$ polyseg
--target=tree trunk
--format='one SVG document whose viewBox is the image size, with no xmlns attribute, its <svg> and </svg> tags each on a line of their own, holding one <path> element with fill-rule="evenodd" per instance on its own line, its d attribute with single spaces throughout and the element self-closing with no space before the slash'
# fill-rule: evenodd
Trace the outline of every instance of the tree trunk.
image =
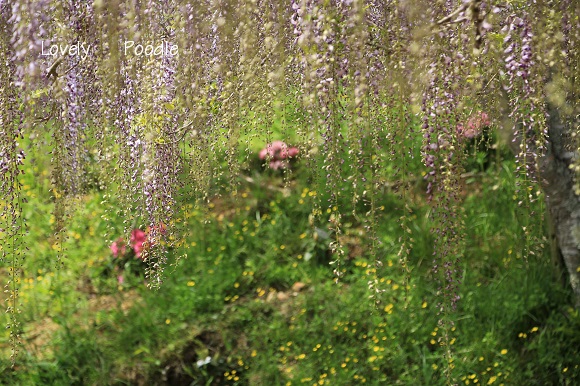
<svg viewBox="0 0 580 386">
<path fill-rule="evenodd" d="M 554 231 L 561 254 L 569 275 L 569 279 L 575 298 L 576 307 L 580 309 L 580 197 L 574 193 L 574 176 L 570 166 L 578 155 L 574 150 L 566 147 L 573 142 L 570 135 L 572 130 L 577 130 L 577 122 L 571 120 L 566 123 L 562 122 L 558 109 L 550 104 L 548 110 L 549 114 L 548 127 L 549 142 L 546 154 L 540 163 L 540 179 L 546 198 L 546 205 L 554 225 Z"/>
</svg>

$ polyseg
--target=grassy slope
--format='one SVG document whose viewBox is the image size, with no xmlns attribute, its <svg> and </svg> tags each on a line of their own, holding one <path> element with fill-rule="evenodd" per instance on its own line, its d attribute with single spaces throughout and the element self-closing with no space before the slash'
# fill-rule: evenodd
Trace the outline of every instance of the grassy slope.
<svg viewBox="0 0 580 386">
<path fill-rule="evenodd" d="M 428 210 L 421 184 L 411 186 L 412 229 L 415 243 L 410 256 L 411 275 L 406 278 L 396 257 L 401 230 L 397 223 L 402 203 L 389 191 L 379 197 L 378 239 L 381 243 L 376 252 L 384 266 L 375 267 L 360 215 L 345 214 L 343 242 L 348 250 L 339 268 L 345 272 L 340 282 L 335 285 L 328 249 L 328 217 L 325 204 L 322 216 L 313 226 L 309 220 L 313 198 L 326 199 L 315 182 L 309 182 L 300 164 L 286 186 L 279 174 L 254 168 L 247 171 L 237 197 L 212 198 L 209 212 L 196 207 L 194 202 L 180 202 L 185 245 L 170 252 L 173 265 L 161 290 L 155 292 L 145 289 L 142 268 L 132 259 L 119 271 L 102 235 L 107 232 L 113 240 L 120 234 L 121 219 L 103 209 L 101 193 L 94 192 L 84 197 L 71 221 L 63 266 L 58 267 L 51 228 L 51 209 L 46 172 L 30 167 L 22 179 L 30 204 L 28 211 L 30 253 L 23 266 L 22 289 L 24 335 L 22 353 L 15 371 L 10 370 L 6 337 L 3 342 L 1 380 L 4 384 L 90 384 L 255 385 L 318 384 L 343 385 L 362 384 L 438 385 L 446 382 L 443 348 L 439 344 L 437 284 L 431 275 L 433 238 L 429 231 Z M 513 164 L 507 160 L 497 168 L 465 179 L 466 251 L 460 263 L 460 301 L 450 338 L 453 350 L 452 377 L 464 384 L 547 385 L 571 385 L 580 381 L 576 349 L 580 341 L 580 316 L 568 308 L 568 293 L 560 288 L 546 254 L 524 259 L 520 226 L 540 221 L 539 216 L 523 219 L 514 202 Z M 382 292 L 371 300 L 367 282 L 376 278 Z M 211 362 L 198 366 L 197 362 L 209 357 Z M 534 228 L 541 238 L 541 224 Z"/>
</svg>

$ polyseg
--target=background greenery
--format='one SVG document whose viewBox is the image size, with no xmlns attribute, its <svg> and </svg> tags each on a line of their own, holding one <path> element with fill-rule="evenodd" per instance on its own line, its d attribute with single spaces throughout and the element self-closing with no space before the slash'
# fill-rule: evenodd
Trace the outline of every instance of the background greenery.
<svg viewBox="0 0 580 386">
<path fill-rule="evenodd" d="M 21 279 L 22 323 L 25 330 L 17 366 L 10 368 L 8 332 L 3 335 L 0 383 L 8 385 L 302 385 L 441 385 L 451 380 L 466 385 L 572 385 L 580 383 L 580 371 L 577 350 L 580 345 L 580 314 L 571 308 L 568 288 L 563 285 L 546 248 L 544 253 L 526 257 L 530 239 L 543 241 L 546 233 L 541 200 L 534 204 L 535 217 L 523 218 L 515 200 L 514 160 L 503 151 L 487 153 L 473 145 L 468 152 L 461 190 L 466 235 L 459 288 L 461 299 L 455 314 L 448 316 L 438 314 L 438 284 L 432 273 L 432 233 L 419 156 L 415 158 L 399 181 L 405 190 L 413 245 L 408 272 L 402 269 L 397 255 L 403 230 L 398 223 L 405 204 L 388 184 L 376 197 L 375 249 L 366 225 L 364 204 L 352 214 L 349 199 L 342 200 L 343 233 L 339 238 L 346 251 L 338 269 L 344 274 L 336 284 L 329 244 L 335 237 L 327 221 L 338 208 L 328 207 L 324 180 L 311 172 L 318 161 L 301 159 L 292 164 L 291 173 L 271 170 L 260 163 L 256 152 L 265 144 L 255 140 L 249 160 L 236 179 L 239 187 L 235 195 L 217 187 L 207 207 L 187 198 L 189 186 L 184 186 L 176 225 L 184 234 L 169 254 L 171 263 L 161 290 L 147 290 L 142 263 L 133 257 L 123 260 L 113 257 L 108 244 L 123 234 L 123 221 L 113 202 L 95 187 L 77 201 L 77 211 L 71 215 L 62 252 L 54 241 L 49 157 L 37 156 L 21 177 L 29 204 L 26 208 L 29 253 L 24 263 Z M 444 316 L 456 321 L 452 331 L 440 331 L 438 321 Z M 453 362 L 443 363 L 443 341 L 449 341 Z M 522 237 L 522 226 L 534 224 L 532 236 Z M 379 292 L 370 291 L 368 282 L 375 280 Z M 349 197 L 350 182 L 339 187 Z M 323 212 L 313 221 L 312 206 Z M 376 266 L 375 256 L 384 263 Z M 395 172 L 387 166 L 384 174 Z M 63 254 L 62 264 L 54 262 Z"/>
</svg>

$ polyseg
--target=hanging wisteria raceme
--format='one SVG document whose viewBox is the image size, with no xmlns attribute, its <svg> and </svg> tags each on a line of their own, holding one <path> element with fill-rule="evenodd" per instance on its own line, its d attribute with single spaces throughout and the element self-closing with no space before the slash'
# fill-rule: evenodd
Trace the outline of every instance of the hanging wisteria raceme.
<svg viewBox="0 0 580 386">
<path fill-rule="evenodd" d="M 218 2 L 207 1 L 202 11 L 195 7 L 188 19 L 191 25 L 187 28 L 200 37 L 194 42 L 190 42 L 185 47 L 185 58 L 197 63 L 188 70 L 191 77 L 182 77 L 183 84 L 177 87 L 182 90 L 184 100 L 188 101 L 192 110 L 188 120 L 189 127 L 186 138 L 189 142 L 190 148 L 189 154 L 190 162 L 189 174 L 193 184 L 192 188 L 198 199 L 208 202 L 210 193 L 221 179 L 224 172 L 219 158 L 222 154 L 221 147 L 222 115 L 228 115 L 225 120 L 230 121 L 229 112 L 221 107 L 223 99 L 233 100 L 237 98 L 233 84 L 229 85 L 229 94 L 224 90 L 226 79 L 234 73 L 226 68 L 233 68 L 232 55 L 237 58 L 239 53 L 229 51 L 236 46 L 232 36 L 227 37 L 231 32 L 232 25 L 225 23 L 233 17 L 234 8 L 221 7 Z"/>
<path fill-rule="evenodd" d="M 376 39 L 377 30 L 369 31 L 366 27 L 367 20 L 373 19 L 372 10 L 367 10 L 363 1 L 353 1 L 344 8 L 348 52 L 337 62 L 337 74 L 342 81 L 342 86 L 350 92 L 349 103 L 346 109 L 345 118 L 348 123 L 349 156 L 355 161 L 350 163 L 349 178 L 353 188 L 352 203 L 353 215 L 362 217 L 362 222 L 369 241 L 369 254 L 375 263 L 368 281 L 369 289 L 377 307 L 381 302 L 381 296 L 385 291 L 380 285 L 384 259 L 380 252 L 381 242 L 376 233 L 379 208 L 377 203 L 379 193 L 382 189 L 380 183 L 380 170 L 385 161 L 384 157 L 383 136 L 387 133 L 382 128 L 384 123 L 379 119 L 381 112 L 376 102 L 382 97 L 378 86 L 385 74 L 383 64 L 377 50 L 368 52 L 365 46 L 372 36 Z M 356 208 L 359 201 L 364 202 L 365 212 L 357 213 Z M 377 130 L 368 130 L 372 126 Z"/>
<path fill-rule="evenodd" d="M 15 66 L 15 85 L 22 89 L 33 89 L 38 77 L 41 75 L 41 67 L 37 60 L 43 51 L 45 39 L 49 38 L 49 29 L 50 15 L 55 10 L 50 0 L 41 0 L 39 1 L 5 1 L 2 6 L 7 8 L 11 7 L 11 16 L 5 26 L 12 25 L 12 34 L 9 39 L 13 50 L 12 62 Z"/>
<path fill-rule="evenodd" d="M 287 93 L 293 97 L 295 106 L 303 106 L 303 109 L 296 108 L 303 113 L 299 115 L 296 129 L 296 133 L 301 142 L 300 152 L 304 160 L 309 166 L 313 164 L 311 156 L 311 151 L 314 147 L 312 135 L 316 127 L 313 121 L 314 118 L 309 113 L 307 108 L 308 104 L 306 100 L 306 91 L 309 85 L 305 70 L 307 62 L 305 47 L 306 47 L 306 40 L 310 33 L 310 24 L 308 18 L 308 7 L 307 2 L 300 0 L 292 0 L 290 7 L 290 14 L 287 21 L 283 20 L 283 22 L 289 22 L 290 30 L 288 34 L 289 43 L 285 50 L 289 53 L 287 65 L 287 70 L 284 78 L 286 85 L 285 89 Z M 318 210 L 319 203 L 317 195 L 313 199 Z M 302 86 L 299 88 L 292 88 L 298 84 Z M 269 142 L 273 138 L 268 138 Z M 290 106 L 293 102 L 289 102 Z"/>
<path fill-rule="evenodd" d="M 535 168 L 534 160 L 538 159 L 536 152 L 543 152 L 544 142 L 538 137 L 536 127 L 542 123 L 536 121 L 538 108 L 535 104 L 533 98 L 535 92 L 532 78 L 530 74 L 533 64 L 532 40 L 533 36 L 529 22 L 526 15 L 522 17 L 512 15 L 504 42 L 507 46 L 504 52 L 508 81 L 507 92 L 513 91 L 513 110 L 510 115 L 521 127 L 515 129 L 514 138 L 521 138 L 520 151 L 516 156 L 519 160 L 518 168 L 525 169 L 525 175 L 534 180 Z"/>
<path fill-rule="evenodd" d="M 95 80 L 94 74 L 95 62 L 89 48 L 83 52 L 83 48 L 90 47 L 92 40 L 90 27 L 94 22 L 92 2 L 86 1 L 60 3 L 54 12 L 67 22 L 58 24 L 51 20 L 52 25 L 50 38 L 51 44 L 47 54 L 43 44 L 42 53 L 37 60 L 44 57 L 49 59 L 48 69 L 42 73 L 38 86 L 41 97 L 33 101 L 33 105 L 41 105 L 39 109 L 45 115 L 35 121 L 35 133 L 33 138 L 37 136 L 42 139 L 44 130 L 47 126 L 52 134 L 48 140 L 52 148 L 51 155 L 52 170 L 51 177 L 53 184 L 52 192 L 55 203 L 55 231 L 52 249 L 56 251 L 57 263 L 62 263 L 62 258 L 65 254 L 63 248 L 66 235 L 66 219 L 75 208 L 75 199 L 86 191 L 89 151 L 85 143 L 90 113 L 95 111 L 96 103 L 90 101 L 98 96 L 92 84 Z M 56 57 L 55 51 L 60 53 L 60 57 Z"/>
<path fill-rule="evenodd" d="M 543 86 L 544 79 L 534 75 L 540 65 L 535 63 L 534 52 L 539 44 L 535 42 L 528 14 L 523 12 L 519 14 L 513 13 L 507 16 L 505 28 L 506 34 L 503 41 L 505 45 L 504 53 L 507 79 L 506 91 L 509 97 L 510 109 L 509 117 L 514 122 L 512 142 L 518 147 L 516 153 L 517 172 L 523 177 L 516 182 L 517 186 L 518 206 L 524 207 L 522 214 L 522 228 L 526 241 L 525 246 L 521 253 L 525 260 L 530 256 L 537 255 L 542 249 L 542 240 L 533 240 L 530 236 L 534 226 L 542 226 L 543 214 L 539 214 L 540 220 L 531 222 L 527 213 L 532 202 L 541 197 L 537 188 L 539 173 L 539 164 L 546 151 L 547 131 L 545 108 L 541 99 L 544 95 Z"/>
<path fill-rule="evenodd" d="M 99 23 L 99 27 L 105 31 L 100 43 L 98 58 L 101 64 L 98 73 L 99 83 L 112 85 L 103 89 L 101 104 L 102 113 L 101 132 L 95 132 L 95 141 L 101 144 L 98 150 L 97 159 L 104 174 L 99 177 L 102 186 L 119 186 L 119 193 L 115 196 L 104 195 L 113 205 L 112 211 L 117 213 L 120 209 L 124 220 L 124 232 L 126 240 L 134 229 L 142 226 L 141 213 L 145 212 L 142 198 L 143 186 L 143 157 L 146 145 L 142 126 L 138 125 L 137 121 L 142 111 L 142 99 L 139 92 L 144 76 L 143 62 L 140 56 L 126 54 L 123 42 L 135 42 L 140 34 L 140 20 L 137 16 L 139 10 L 135 4 L 119 4 L 115 2 L 102 2 L 96 6 L 96 17 Z M 112 236 L 117 238 L 118 230 L 110 229 Z M 125 29 L 119 29 L 119 25 L 125 25 Z"/>
<path fill-rule="evenodd" d="M 453 9 L 447 9 L 442 13 L 435 11 L 432 23 L 441 25 L 441 29 L 432 37 L 428 37 L 433 53 L 422 54 L 428 67 L 429 82 L 426 86 L 421 105 L 423 142 L 422 155 L 426 168 L 427 194 L 432 206 L 431 219 L 434 224 L 432 231 L 435 238 L 433 252 L 433 273 L 439 284 L 439 301 L 437 306 L 441 316 L 439 326 L 442 332 L 438 343 L 445 348 L 446 374 L 449 385 L 453 382 L 454 355 L 452 351 L 454 324 L 453 314 L 460 299 L 459 293 L 461 273 L 460 263 L 464 252 L 462 245 L 464 236 L 463 217 L 460 204 L 461 176 L 464 171 L 463 164 L 463 132 L 459 128 L 465 110 L 469 109 L 469 93 L 465 86 L 470 73 L 468 69 L 478 58 L 480 45 L 475 43 L 462 31 L 471 20 L 467 16 L 467 10 L 459 8 L 457 26 L 447 25 L 442 16 L 453 13 Z"/>
<path fill-rule="evenodd" d="M 80 179 L 84 176 L 82 165 L 83 157 L 82 151 L 84 139 L 83 136 L 86 126 L 86 107 L 84 104 L 84 85 L 78 73 L 75 68 L 71 68 L 66 77 L 66 84 L 63 89 L 67 95 L 66 100 L 67 109 L 65 119 L 65 124 L 62 130 L 56 130 L 63 134 L 62 142 L 63 150 L 68 154 L 57 159 L 63 173 L 61 184 L 65 187 L 65 194 L 73 196 L 78 195 L 81 189 L 81 183 Z M 72 63 L 73 67 L 78 65 L 78 63 Z"/>
<path fill-rule="evenodd" d="M 11 52 L 9 43 L 12 32 L 11 28 L 13 20 L 9 3 L 0 1 L 0 152 L 0 241 L 2 239 L 0 261 L 8 271 L 8 280 L 3 284 L 8 318 L 8 323 L 5 327 L 11 332 L 9 338 L 12 349 L 11 357 L 14 362 L 19 350 L 21 329 L 19 315 L 21 311 L 21 306 L 18 294 L 22 267 L 25 251 L 23 243 L 23 238 L 26 231 L 26 224 L 22 214 L 23 206 L 27 201 L 21 196 L 22 186 L 19 180 L 19 176 L 22 172 L 25 154 L 20 144 L 22 137 L 22 124 L 23 114 L 18 108 L 18 91 L 16 85 L 18 79 L 22 79 L 22 74 L 18 74 L 18 67 L 14 64 L 15 58 L 10 56 Z"/>
<path fill-rule="evenodd" d="M 344 94 L 349 103 L 343 107 L 344 118 L 348 123 L 348 128 L 343 146 L 348 148 L 355 162 L 351 163 L 348 173 L 353 189 L 352 205 L 354 209 L 361 198 L 370 206 L 371 210 L 367 212 L 371 221 L 374 216 L 373 202 L 374 196 L 362 197 L 364 192 L 374 192 L 370 185 L 372 185 L 377 172 L 373 169 L 374 163 L 369 161 L 376 160 L 380 153 L 379 149 L 375 149 L 369 144 L 377 137 L 365 138 L 368 133 L 370 96 L 369 84 L 370 72 L 377 69 L 369 64 L 369 59 L 363 46 L 368 40 L 368 30 L 364 27 L 367 14 L 364 5 L 361 1 L 344 2 L 340 8 L 344 23 L 338 35 L 342 37 L 337 43 L 340 47 L 343 43 L 346 49 L 334 60 L 334 67 L 339 89 L 343 89 Z M 377 151 L 372 154 L 364 154 L 364 149 L 367 144 L 366 148 Z M 366 172 L 365 167 L 368 163 L 371 169 L 370 173 Z M 370 175 L 370 182 L 366 177 Z M 375 140 L 374 147 L 378 146 Z M 352 213 L 357 216 L 356 210 Z"/>
<path fill-rule="evenodd" d="M 373 147 L 380 150 L 371 158 L 375 159 L 371 167 L 376 170 L 377 176 L 374 185 L 367 194 L 379 195 L 384 192 L 392 180 L 398 180 L 391 188 L 399 194 L 405 203 L 399 210 L 399 222 L 404 232 L 399 241 L 400 245 L 398 253 L 399 262 L 405 278 L 403 286 L 406 292 L 410 285 L 410 268 L 408 264 L 408 258 L 413 247 L 411 222 L 412 211 L 407 200 L 409 177 L 407 168 L 410 158 L 414 156 L 415 131 L 411 119 L 411 85 L 413 81 L 410 63 L 416 60 L 407 49 L 402 47 L 403 42 L 411 40 L 411 28 L 404 12 L 400 12 L 396 2 L 373 1 L 367 8 L 367 14 L 369 29 L 366 49 L 362 47 L 368 62 L 368 81 L 369 87 L 367 103 L 368 115 L 365 119 L 366 125 L 373 130 L 365 129 L 373 137 Z M 375 293 L 381 293 L 380 278 L 385 275 L 381 270 L 381 256 L 377 254 L 375 264 L 377 270 L 376 277 L 371 284 Z M 384 55 L 386 49 L 389 55 Z M 405 302 L 410 300 L 405 296 Z M 391 166 L 386 169 L 384 165 Z"/>
<path fill-rule="evenodd" d="M 302 100 L 308 115 L 308 121 L 314 130 L 303 134 L 310 148 L 319 147 L 324 157 L 323 162 L 319 167 L 320 179 L 326 182 L 330 198 L 327 204 L 329 208 L 335 208 L 331 216 L 329 229 L 333 232 L 333 241 L 329 244 L 336 259 L 332 262 L 337 279 L 342 275 L 341 262 L 345 252 L 341 242 L 342 228 L 342 214 L 339 208 L 343 194 L 337 186 L 340 182 L 346 182 L 343 170 L 346 164 L 344 154 L 347 149 L 352 149 L 351 154 L 358 154 L 357 148 L 360 144 L 356 138 L 351 144 L 350 138 L 341 132 L 340 125 L 347 115 L 350 108 L 341 102 L 348 88 L 353 86 L 358 95 L 351 110 L 362 107 L 366 82 L 348 84 L 349 62 L 354 59 L 350 50 L 348 38 L 349 34 L 362 35 L 353 27 L 356 20 L 362 21 L 365 17 L 362 9 L 356 9 L 351 2 L 330 3 L 302 1 L 291 5 L 295 12 L 291 20 L 295 27 L 293 33 L 297 35 L 296 44 L 299 49 L 300 65 L 303 72 L 302 79 Z M 351 76 L 357 76 L 362 73 L 366 74 L 366 69 L 355 68 Z M 351 135 L 357 128 L 351 127 Z M 318 137 L 322 142 L 319 146 Z"/>
<path fill-rule="evenodd" d="M 423 114 L 422 125 L 424 142 L 423 153 L 424 162 L 428 169 L 425 178 L 428 182 L 427 191 L 429 198 L 433 200 L 433 219 L 437 224 L 434 230 L 435 240 L 433 272 L 437 274 L 442 270 L 441 292 L 444 300 L 440 305 L 440 311 L 445 314 L 455 309 L 458 298 L 458 258 L 462 255 L 456 246 L 461 239 L 461 225 L 463 221 L 457 207 L 459 188 L 459 178 L 462 171 L 462 154 L 459 144 L 457 126 L 463 95 L 459 85 L 465 82 L 464 62 L 468 60 L 463 49 L 466 44 L 456 30 L 451 30 L 440 37 L 448 40 L 456 48 L 453 54 L 441 53 L 439 59 L 430 64 L 431 81 L 423 98 L 422 110 Z"/>
<path fill-rule="evenodd" d="M 163 268 L 166 264 L 167 248 L 166 240 L 167 228 L 173 223 L 174 205 L 179 183 L 177 179 L 180 170 L 179 161 L 179 150 L 175 94 L 175 56 L 164 50 L 158 58 L 144 61 L 143 66 L 144 80 L 138 89 L 140 102 L 142 109 L 132 122 L 135 130 L 131 139 L 129 151 L 129 161 L 141 164 L 140 174 L 134 181 L 141 186 L 136 196 L 130 195 L 129 200 L 142 200 L 142 209 L 148 214 L 144 219 L 147 230 L 147 240 L 142 253 L 143 259 L 148 265 L 147 273 L 148 285 L 157 289 L 162 281 Z M 142 11 L 144 15 L 150 15 L 143 27 L 147 27 L 143 35 L 151 41 L 164 41 L 173 47 L 175 35 L 174 27 L 170 23 L 171 17 L 176 10 L 176 4 L 171 1 L 149 1 Z"/>
</svg>

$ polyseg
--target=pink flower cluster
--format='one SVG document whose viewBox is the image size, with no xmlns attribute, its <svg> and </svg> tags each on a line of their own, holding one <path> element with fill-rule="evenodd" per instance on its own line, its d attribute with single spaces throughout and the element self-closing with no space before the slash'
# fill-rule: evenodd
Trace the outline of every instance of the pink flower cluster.
<svg viewBox="0 0 580 386">
<path fill-rule="evenodd" d="M 136 257 L 140 258 L 147 238 L 146 233 L 139 229 L 135 229 L 131 232 L 130 239 L 130 245 L 134 252 Z M 121 236 L 110 245 L 110 249 L 114 257 L 123 257 L 126 253 L 126 244 Z"/>
<path fill-rule="evenodd" d="M 288 160 L 296 156 L 299 152 L 298 148 L 294 147 L 289 147 L 285 142 L 277 140 L 271 143 L 267 144 L 265 148 L 260 151 L 259 156 L 260 160 L 269 160 L 269 168 L 276 170 L 288 167 Z"/>
<path fill-rule="evenodd" d="M 467 122 L 465 126 L 461 123 L 457 125 L 457 133 L 460 139 L 471 139 L 476 137 L 480 135 L 483 128 L 489 126 L 491 122 L 488 116 L 485 112 L 478 112 L 470 117 Z"/>
<path fill-rule="evenodd" d="M 110 249 L 114 257 L 123 256 L 125 255 L 126 251 L 126 246 L 124 242 L 122 237 L 120 237 L 110 245 Z"/>
<path fill-rule="evenodd" d="M 167 231 L 165 224 L 161 223 L 159 225 L 155 225 L 151 227 L 147 227 L 146 231 L 142 231 L 141 229 L 135 229 L 131 232 L 130 239 L 130 245 L 137 258 L 142 259 L 142 251 L 155 245 L 156 241 L 160 239 L 160 236 L 165 235 Z M 109 246 L 114 257 L 123 257 L 126 253 L 126 244 L 121 236 Z"/>
<path fill-rule="evenodd" d="M 146 237 L 146 233 L 139 229 L 136 229 L 132 231 L 130 238 L 130 243 L 132 247 L 137 258 L 141 258 L 141 252 L 143 251 L 147 236 Z"/>
</svg>

